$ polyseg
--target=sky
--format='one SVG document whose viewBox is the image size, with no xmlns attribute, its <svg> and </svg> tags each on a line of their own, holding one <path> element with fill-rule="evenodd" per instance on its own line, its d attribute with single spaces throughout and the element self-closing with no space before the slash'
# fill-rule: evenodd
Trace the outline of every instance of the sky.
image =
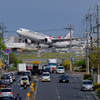
<svg viewBox="0 0 100 100">
<path fill-rule="evenodd" d="M 11 36 L 15 36 L 17 35 L 16 31 L 20 28 L 25 28 L 34 31 L 38 31 L 36 32 L 42 33 L 46 35 L 52 35 L 55 37 L 60 36 L 64 37 L 70 31 L 63 28 L 68 28 L 70 24 L 72 25 L 73 29 L 73 34 L 75 37 L 79 37 L 83 36 L 83 32 L 85 32 L 85 22 L 86 24 L 85 16 L 89 11 L 87 10 L 91 7 L 89 6 L 94 6 L 97 4 L 97 0 L 0 0 L 0 22 L 4 21 L 4 26 L 6 26 L 6 31 L 9 31 L 9 33 L 7 32 L 3 34 L 6 35 Z M 96 10 L 92 9 L 91 11 L 95 11 L 91 13 L 96 13 Z M 58 29 L 54 31 L 53 29 Z"/>
</svg>

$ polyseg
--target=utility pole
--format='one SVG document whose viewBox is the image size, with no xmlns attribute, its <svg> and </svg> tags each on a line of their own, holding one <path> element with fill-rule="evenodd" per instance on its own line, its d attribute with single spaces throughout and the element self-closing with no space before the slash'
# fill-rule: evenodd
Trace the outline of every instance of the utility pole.
<svg viewBox="0 0 100 100">
<path fill-rule="evenodd" d="M 72 25 L 70 23 L 70 71 L 72 74 Z"/>
<path fill-rule="evenodd" d="M 98 65 L 97 68 L 98 66 L 97 71 L 97 83 L 99 83 L 99 5 L 97 5 L 97 49 L 98 61 Z"/>
<path fill-rule="evenodd" d="M 88 23 L 89 15 L 86 15 L 86 29 L 87 37 L 86 35 L 87 43 L 86 52 L 87 52 L 86 56 L 87 60 L 87 74 L 89 74 L 89 47 L 88 42 L 89 36 L 88 27 Z"/>
</svg>

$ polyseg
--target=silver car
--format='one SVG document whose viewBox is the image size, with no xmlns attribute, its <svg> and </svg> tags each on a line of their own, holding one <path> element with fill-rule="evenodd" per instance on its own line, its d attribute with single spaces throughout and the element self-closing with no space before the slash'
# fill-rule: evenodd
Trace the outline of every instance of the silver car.
<svg viewBox="0 0 100 100">
<path fill-rule="evenodd" d="M 14 97 L 14 95 L 12 89 L 13 88 L 2 88 L 4 89 L 0 89 L 0 97 L 7 96 Z"/>
<path fill-rule="evenodd" d="M 81 90 L 94 90 L 94 86 L 92 82 L 92 80 L 83 80 L 83 83 L 81 87 Z"/>
</svg>

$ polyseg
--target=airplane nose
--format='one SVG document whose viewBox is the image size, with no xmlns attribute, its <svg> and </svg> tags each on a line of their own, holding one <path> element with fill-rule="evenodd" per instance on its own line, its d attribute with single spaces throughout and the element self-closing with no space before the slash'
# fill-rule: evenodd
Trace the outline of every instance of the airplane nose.
<svg viewBox="0 0 100 100">
<path fill-rule="evenodd" d="M 21 34 L 20 30 L 18 30 L 16 31 L 19 36 Z"/>
</svg>

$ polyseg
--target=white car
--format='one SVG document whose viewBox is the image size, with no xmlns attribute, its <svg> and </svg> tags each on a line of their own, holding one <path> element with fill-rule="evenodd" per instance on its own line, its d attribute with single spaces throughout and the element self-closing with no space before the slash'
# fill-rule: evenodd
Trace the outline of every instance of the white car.
<svg viewBox="0 0 100 100">
<path fill-rule="evenodd" d="M 42 77 L 42 81 L 49 81 L 49 83 L 51 79 L 50 78 L 50 73 L 48 72 L 43 72 Z"/>
<path fill-rule="evenodd" d="M 21 87 L 22 85 L 23 87 L 23 82 L 26 80 L 28 87 L 30 83 L 29 84 L 29 80 L 28 76 L 22 76 L 20 80 Z"/>
<path fill-rule="evenodd" d="M 58 66 L 56 70 L 57 75 L 58 73 L 61 74 L 59 73 L 64 74 L 65 72 L 65 68 L 62 66 Z"/>
</svg>

